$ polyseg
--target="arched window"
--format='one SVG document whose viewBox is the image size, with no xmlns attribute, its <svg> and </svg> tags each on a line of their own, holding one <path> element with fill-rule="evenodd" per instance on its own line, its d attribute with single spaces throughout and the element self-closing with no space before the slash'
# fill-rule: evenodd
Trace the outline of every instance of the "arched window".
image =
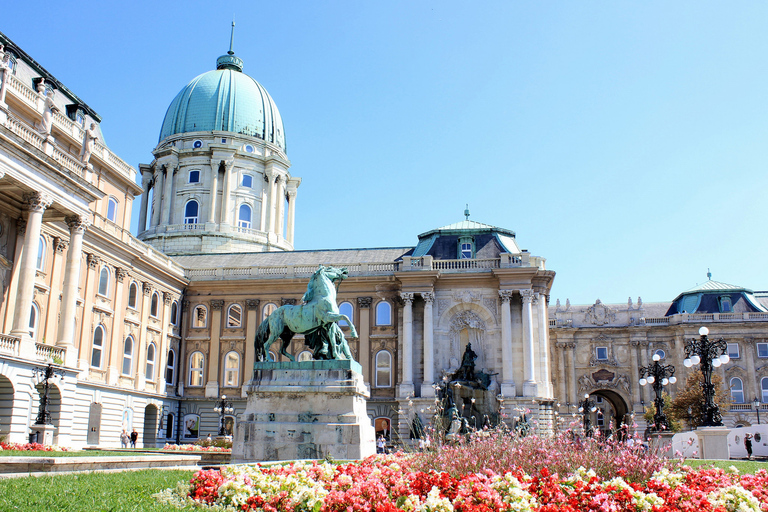
<svg viewBox="0 0 768 512">
<path fill-rule="evenodd" d="M 246 204 L 242 204 L 239 209 L 238 220 L 238 227 L 247 228 L 251 228 L 251 222 L 252 212 L 250 207 Z"/>
<path fill-rule="evenodd" d="M 200 181 L 200 171 L 198 170 L 191 170 L 189 173 L 189 183 L 199 183 Z"/>
<path fill-rule="evenodd" d="M 37 333 L 40 313 L 39 312 L 39 308 L 37 304 L 33 302 L 31 308 L 30 312 L 29 327 L 29 332 L 30 336 L 33 340 L 37 340 Z"/>
<path fill-rule="evenodd" d="M 169 349 L 167 357 L 166 376 L 165 374 L 166 383 L 171 386 L 175 383 L 175 353 L 173 349 Z"/>
<path fill-rule="evenodd" d="M 133 346 L 133 338 L 130 336 L 126 338 L 124 345 L 123 357 L 122 370 L 122 375 L 131 375 L 132 368 Z"/>
<path fill-rule="evenodd" d="M 195 307 L 193 316 L 192 321 L 192 328 L 203 328 L 207 326 L 207 310 L 204 305 L 199 305 Z"/>
<path fill-rule="evenodd" d="M 277 306 L 273 303 L 269 303 L 264 306 L 263 311 L 263 318 L 265 319 L 273 312 L 277 309 Z"/>
<path fill-rule="evenodd" d="M 346 315 L 353 322 L 353 305 L 349 302 L 342 302 L 339 306 L 339 313 Z M 344 320 L 340 320 L 339 323 L 340 326 L 348 326 L 348 323 Z"/>
<path fill-rule="evenodd" d="M 92 347 L 91 366 L 95 368 L 100 368 L 101 364 L 102 351 L 103 349 L 104 331 L 103 327 L 100 325 L 96 327 L 94 333 Z"/>
<path fill-rule="evenodd" d="M 198 351 L 191 354 L 189 368 L 189 386 L 194 387 L 199 387 L 203 385 L 203 379 L 204 357 L 202 353 Z"/>
<path fill-rule="evenodd" d="M 730 385 L 732 400 L 735 403 L 740 404 L 745 403 L 744 398 L 743 383 L 741 379 L 737 377 L 735 377 L 730 380 Z"/>
<path fill-rule="evenodd" d="M 178 303 L 177 301 L 173 301 L 171 305 L 170 316 L 170 323 L 173 325 L 177 325 L 178 320 L 177 315 L 178 317 Z"/>
<path fill-rule="evenodd" d="M 155 318 L 158 317 L 159 297 L 159 295 L 156 291 L 152 296 L 150 306 L 150 315 Z"/>
<path fill-rule="evenodd" d="M 313 359 L 312 352 L 305 350 L 298 354 L 297 361 L 301 362 L 306 361 L 312 361 Z"/>
<path fill-rule="evenodd" d="M 763 377 L 761 380 L 761 391 L 762 397 L 761 399 L 762 403 L 768 403 L 768 377 Z"/>
<path fill-rule="evenodd" d="M 391 305 L 387 301 L 382 301 L 377 304 L 376 309 L 376 325 L 392 325 L 392 314 Z"/>
<path fill-rule="evenodd" d="M 375 387 L 391 387 L 392 363 L 392 357 L 389 351 L 385 350 L 377 352 L 375 359 L 376 365 L 376 378 Z"/>
<path fill-rule="evenodd" d="M 242 317 L 242 309 L 238 304 L 233 304 L 228 308 L 227 321 L 227 326 L 235 328 L 241 327 Z"/>
<path fill-rule="evenodd" d="M 175 417 L 173 413 L 169 413 L 166 418 L 166 425 L 165 438 L 169 439 L 174 437 L 174 421 Z"/>
<path fill-rule="evenodd" d="M 155 356 L 156 352 L 154 343 L 150 343 L 147 349 L 146 368 L 145 376 L 146 380 L 150 381 L 154 381 Z"/>
<path fill-rule="evenodd" d="M 46 243 L 44 237 L 41 236 L 39 239 L 39 243 L 36 264 L 36 269 L 41 271 L 44 270 L 45 259 L 46 251 Z"/>
<path fill-rule="evenodd" d="M 197 224 L 199 216 L 199 205 L 196 200 L 191 200 L 186 204 L 185 209 L 185 217 L 184 224 Z"/>
<path fill-rule="evenodd" d="M 101 269 L 99 277 L 98 294 L 103 296 L 107 296 L 109 291 L 109 284 L 110 272 L 107 266 L 105 266 Z"/>
<path fill-rule="evenodd" d="M 116 222 L 117 210 L 118 205 L 117 200 L 113 197 L 109 197 L 108 201 L 107 214 L 107 218 L 109 221 Z"/>
<path fill-rule="evenodd" d="M 238 352 L 230 351 L 225 357 L 225 374 L 224 385 L 228 387 L 236 387 L 239 383 L 239 362 L 240 360 Z"/>
<path fill-rule="evenodd" d="M 129 288 L 128 307 L 135 309 L 137 305 L 138 287 L 136 282 L 132 282 Z"/>
</svg>

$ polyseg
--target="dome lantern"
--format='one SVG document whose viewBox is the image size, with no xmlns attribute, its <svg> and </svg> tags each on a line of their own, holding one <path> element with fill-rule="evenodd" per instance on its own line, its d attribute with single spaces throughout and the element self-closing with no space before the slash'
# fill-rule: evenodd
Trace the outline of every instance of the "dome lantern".
<svg viewBox="0 0 768 512">
<path fill-rule="evenodd" d="M 223 55 L 218 58 L 216 62 L 216 70 L 226 69 L 230 69 L 235 71 L 242 72 L 244 65 L 243 60 L 236 56 L 235 55 L 233 49 L 234 31 L 235 23 L 233 19 L 231 32 L 230 47 L 226 55 Z"/>
</svg>

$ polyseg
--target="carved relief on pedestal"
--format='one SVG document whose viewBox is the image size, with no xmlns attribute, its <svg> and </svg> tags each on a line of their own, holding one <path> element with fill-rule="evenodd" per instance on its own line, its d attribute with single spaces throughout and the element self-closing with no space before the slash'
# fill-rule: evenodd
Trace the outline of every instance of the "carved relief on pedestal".
<svg viewBox="0 0 768 512">
<path fill-rule="evenodd" d="M 614 310 L 606 306 L 598 299 L 594 305 L 586 309 L 585 322 L 594 325 L 602 326 L 615 321 L 616 315 Z"/>
</svg>

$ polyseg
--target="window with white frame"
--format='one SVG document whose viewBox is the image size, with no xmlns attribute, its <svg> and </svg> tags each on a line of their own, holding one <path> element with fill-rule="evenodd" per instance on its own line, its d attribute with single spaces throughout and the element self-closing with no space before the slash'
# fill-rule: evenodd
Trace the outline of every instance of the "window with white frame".
<svg viewBox="0 0 768 512">
<path fill-rule="evenodd" d="M 719 308 L 721 313 L 728 313 L 732 312 L 732 304 L 730 296 L 720 296 L 719 299 Z"/>
<path fill-rule="evenodd" d="M 199 183 L 200 181 L 200 171 L 198 170 L 193 170 L 189 171 L 189 179 L 188 183 Z"/>
<path fill-rule="evenodd" d="M 239 366 L 240 358 L 238 353 L 234 351 L 230 351 L 225 357 L 224 385 L 228 387 L 235 387 L 239 385 Z"/>
<path fill-rule="evenodd" d="M 132 282 L 129 287 L 128 307 L 136 309 L 137 305 L 138 290 L 138 286 L 136 282 Z"/>
<path fill-rule="evenodd" d="M 198 351 L 191 354 L 189 361 L 190 361 L 189 368 L 189 386 L 194 387 L 199 387 L 203 385 L 204 354 Z"/>
<path fill-rule="evenodd" d="M 159 294 L 158 292 L 154 292 L 151 299 L 150 306 L 150 316 L 157 318 L 158 317 L 159 305 Z"/>
<path fill-rule="evenodd" d="M 199 206 L 198 201 L 192 200 L 185 205 L 185 215 L 184 224 L 197 224 L 199 220 Z"/>
<path fill-rule="evenodd" d="M 36 269 L 41 271 L 45 270 L 44 269 L 46 250 L 46 243 L 44 237 L 40 236 L 39 240 L 38 251 L 36 262 Z"/>
<path fill-rule="evenodd" d="M 263 318 L 265 319 L 273 312 L 277 309 L 277 306 L 273 303 L 269 303 L 264 306 L 263 311 Z"/>
<path fill-rule="evenodd" d="M 608 347 L 596 347 L 595 349 L 596 355 L 596 359 L 600 361 L 603 361 L 608 360 Z"/>
<path fill-rule="evenodd" d="M 340 304 L 338 310 L 339 308 L 339 313 L 345 315 L 352 321 L 354 311 L 351 303 L 345 301 Z M 348 323 L 343 319 L 338 322 L 340 326 L 348 326 Z"/>
<path fill-rule="evenodd" d="M 768 343 L 757 343 L 757 356 L 760 358 L 768 358 Z"/>
<path fill-rule="evenodd" d="M 171 386 L 175 384 L 175 353 L 173 349 L 169 349 L 167 357 L 166 376 L 165 374 L 166 383 Z"/>
<path fill-rule="evenodd" d="M 40 312 L 39 307 L 34 301 L 31 306 L 29 322 L 29 334 L 32 339 L 35 340 L 37 339 L 37 335 Z"/>
<path fill-rule="evenodd" d="M 118 204 L 116 199 L 113 197 L 109 197 L 108 201 L 107 212 L 107 219 L 112 222 L 116 222 L 117 212 L 117 208 Z"/>
<path fill-rule="evenodd" d="M 735 403 L 740 404 L 745 403 L 743 385 L 742 379 L 735 377 L 730 380 L 730 386 L 732 401 Z"/>
<path fill-rule="evenodd" d="M 194 328 L 203 328 L 207 326 L 207 311 L 206 307 L 202 305 L 197 305 L 193 311 L 192 326 Z"/>
<path fill-rule="evenodd" d="M 105 266 L 101 269 L 99 277 L 98 294 L 103 296 L 107 296 L 109 291 L 109 286 L 110 272 L 107 266 Z"/>
<path fill-rule="evenodd" d="M 242 309 L 240 305 L 234 304 L 228 308 L 227 321 L 227 326 L 233 328 L 237 328 L 241 327 L 242 323 Z"/>
<path fill-rule="evenodd" d="M 201 140 L 195 140 L 193 143 L 193 149 L 197 149 L 202 147 L 203 143 Z"/>
<path fill-rule="evenodd" d="M 379 350 L 375 356 L 376 372 L 376 387 L 391 387 L 392 383 L 391 381 L 392 373 L 392 357 L 389 351 L 385 350 Z"/>
<path fill-rule="evenodd" d="M 156 351 L 154 343 L 150 343 L 147 349 L 146 369 L 145 376 L 147 381 L 154 381 L 155 357 Z"/>
<path fill-rule="evenodd" d="M 238 220 L 238 226 L 244 228 L 251 228 L 252 211 L 249 205 L 245 204 L 242 204 L 239 209 Z"/>
<path fill-rule="evenodd" d="M 242 186 L 248 188 L 253 188 L 253 179 L 252 175 L 244 174 L 242 178 Z"/>
<path fill-rule="evenodd" d="M 386 301 L 380 301 L 376 306 L 376 325 L 392 325 L 392 311 L 390 303 Z"/>
<path fill-rule="evenodd" d="M 297 361 L 301 362 L 312 361 L 313 357 L 312 352 L 306 350 L 301 352 L 300 352 L 298 356 L 297 357 Z"/>
<path fill-rule="evenodd" d="M 173 325 L 177 325 L 178 319 L 177 320 L 178 314 L 178 303 L 177 301 L 173 301 L 171 305 L 170 314 L 170 323 Z"/>
<path fill-rule="evenodd" d="M 101 368 L 101 361 L 103 348 L 104 334 L 104 328 L 100 325 L 95 328 L 92 345 L 91 363 L 91 367 L 97 368 Z"/>
<path fill-rule="evenodd" d="M 605 425 L 605 417 L 603 409 L 598 409 L 596 413 L 596 423 L 598 427 L 604 427 Z"/>
<path fill-rule="evenodd" d="M 740 353 L 739 346 L 737 343 L 728 343 L 727 346 L 727 353 L 730 359 L 737 359 L 740 357 Z"/>
<path fill-rule="evenodd" d="M 122 374 L 127 376 L 131 374 L 132 369 L 133 351 L 134 342 L 132 337 L 130 336 L 125 339 L 124 345 L 122 367 Z"/>
</svg>

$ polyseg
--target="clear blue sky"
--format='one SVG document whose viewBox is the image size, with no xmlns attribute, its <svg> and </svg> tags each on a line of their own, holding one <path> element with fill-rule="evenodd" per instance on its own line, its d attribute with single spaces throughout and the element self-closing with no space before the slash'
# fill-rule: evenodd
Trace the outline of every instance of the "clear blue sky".
<svg viewBox="0 0 768 512">
<path fill-rule="evenodd" d="M 296 249 L 415 245 L 419 233 L 460 220 L 467 202 L 475 220 L 515 230 L 520 246 L 547 259 L 547 267 L 558 272 L 551 297 L 578 303 L 637 301 L 666 301 L 705 279 L 709 267 L 714 279 L 759 290 L 768 290 L 766 219 L 768 180 L 768 2 L 608 2 L 462 2 L 432 1 L 226 2 L 107 2 L 57 2 L 32 8 L 18 1 L 3 6 L 3 31 L 100 114 L 107 145 L 130 164 L 149 163 L 167 106 L 188 80 L 214 67 L 216 58 L 228 49 L 230 21 L 236 15 L 235 53 L 245 61 L 245 71 L 267 88 L 283 114 L 293 175 L 303 177 L 297 202 Z"/>
</svg>

